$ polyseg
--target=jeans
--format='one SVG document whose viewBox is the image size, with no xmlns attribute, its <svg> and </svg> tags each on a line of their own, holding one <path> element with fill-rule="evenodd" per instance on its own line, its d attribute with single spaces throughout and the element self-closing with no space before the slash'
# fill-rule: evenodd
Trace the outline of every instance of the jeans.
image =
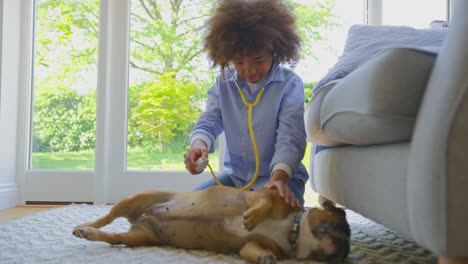
<svg viewBox="0 0 468 264">
<path fill-rule="evenodd" d="M 304 204 L 304 199 L 305 185 L 302 180 L 293 178 L 288 181 L 288 185 L 290 189 L 295 195 L 301 203 L 303 206 Z M 220 182 L 224 185 L 226 186 L 235 187 L 234 183 L 230 178 L 228 174 L 223 172 L 218 176 L 217 177 Z M 202 190 L 207 188 L 213 186 L 217 185 L 216 181 L 212 178 L 211 178 L 193 189 L 195 190 Z"/>
</svg>

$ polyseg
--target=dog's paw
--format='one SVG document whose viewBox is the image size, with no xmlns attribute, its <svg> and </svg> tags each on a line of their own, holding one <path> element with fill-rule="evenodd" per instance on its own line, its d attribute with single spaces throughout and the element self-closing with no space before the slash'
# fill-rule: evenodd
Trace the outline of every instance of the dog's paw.
<svg viewBox="0 0 468 264">
<path fill-rule="evenodd" d="M 261 264 L 272 264 L 276 263 L 277 260 L 274 254 L 273 253 L 270 253 L 263 255 L 259 257 L 257 262 Z"/>
<path fill-rule="evenodd" d="M 78 226 L 74 228 L 72 232 L 73 235 L 77 237 L 81 238 L 80 226 Z"/>
<path fill-rule="evenodd" d="M 243 215 L 243 226 L 245 230 L 250 231 L 254 229 L 259 223 L 261 219 L 258 217 L 257 217 L 258 215 L 251 211 L 246 211 Z"/>
<path fill-rule="evenodd" d="M 77 226 L 73 231 L 73 235 L 77 237 L 82 238 L 93 241 L 96 241 L 97 239 L 98 234 L 99 230 L 95 228 L 91 227 L 85 227 Z"/>
<path fill-rule="evenodd" d="M 90 225 L 85 224 L 81 224 L 77 226 L 73 229 L 72 234 L 77 237 L 83 238 L 81 233 L 80 230 L 81 229 Z"/>
</svg>

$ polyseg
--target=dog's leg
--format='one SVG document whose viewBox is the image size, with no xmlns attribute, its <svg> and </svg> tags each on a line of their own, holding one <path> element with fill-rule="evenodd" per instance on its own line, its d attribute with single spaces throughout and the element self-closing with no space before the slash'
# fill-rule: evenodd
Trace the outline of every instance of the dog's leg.
<svg viewBox="0 0 468 264">
<path fill-rule="evenodd" d="M 107 215 L 92 222 L 85 223 L 77 226 L 74 228 L 73 233 L 76 236 L 80 237 L 80 230 L 87 227 L 92 228 L 98 229 L 111 223 L 117 218 L 126 215 L 123 211 L 126 206 L 128 206 L 129 200 L 127 199 L 128 200 L 123 200 L 115 205 L 110 211 Z"/>
<path fill-rule="evenodd" d="M 98 229 L 111 223 L 116 218 L 114 214 L 110 213 L 105 216 L 96 220 L 96 221 L 86 223 L 76 226 L 73 230 L 73 235 L 80 237 L 80 229 L 87 227 Z"/>
<path fill-rule="evenodd" d="M 271 213 L 272 205 L 272 200 L 270 196 L 265 193 L 265 195 L 259 195 L 259 193 L 250 192 L 246 194 L 246 200 L 248 208 L 243 214 L 243 223 L 246 230 L 250 231 L 254 228 L 260 223 Z"/>
<path fill-rule="evenodd" d="M 140 246 L 159 244 L 160 242 L 154 234 L 150 231 L 140 227 L 136 227 L 132 226 L 128 233 L 110 233 L 104 232 L 96 228 L 87 226 L 78 229 L 73 233 L 77 236 L 92 241 L 101 241 L 106 242 L 110 244 L 124 244 L 131 247 Z"/>
<path fill-rule="evenodd" d="M 173 195 L 169 192 L 153 191 L 146 191 L 124 199 L 115 204 L 107 215 L 92 222 L 85 223 L 78 226 L 74 228 L 73 233 L 75 236 L 79 236 L 79 230 L 85 227 L 92 227 L 98 229 L 109 224 L 113 222 L 116 218 L 123 217 L 127 218 L 129 222 L 131 222 L 138 217 L 145 208 L 149 205 L 159 202 L 163 202 L 169 199 Z"/>
<path fill-rule="evenodd" d="M 264 249 L 258 242 L 254 241 L 251 241 L 244 245 L 240 251 L 240 256 L 246 260 L 252 262 L 263 264 L 271 264 L 276 263 L 276 259 L 277 259 L 273 252 L 267 249 Z"/>
</svg>

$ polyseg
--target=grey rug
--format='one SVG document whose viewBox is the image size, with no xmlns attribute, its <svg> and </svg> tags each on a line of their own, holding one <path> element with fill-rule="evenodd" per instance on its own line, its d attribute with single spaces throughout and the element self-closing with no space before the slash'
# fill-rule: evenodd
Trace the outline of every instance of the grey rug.
<svg viewBox="0 0 468 264">
<path fill-rule="evenodd" d="M 93 220 L 106 214 L 111 206 L 97 205 L 71 205 L 64 207 L 41 212 L 15 220 L 0 224 L 0 263 L 100 263 L 124 264 L 143 263 L 162 263 L 166 264 L 199 263 L 245 263 L 241 258 L 235 255 L 222 255 L 200 250 L 184 250 L 167 247 L 150 247 L 128 248 L 124 246 L 112 246 L 103 242 L 92 242 L 77 238 L 72 235 L 72 230 L 76 225 Z M 347 209 L 348 220 L 352 231 L 352 239 L 351 252 L 345 263 L 415 263 L 419 264 L 436 263 L 436 257 L 414 243 L 404 239 L 393 232 Z M 117 219 L 114 223 L 102 229 L 113 232 L 127 231 L 129 224 L 125 219 Z M 291 260 L 280 261 L 281 264 L 297 263 L 318 263 L 309 261 L 302 262 Z"/>
</svg>

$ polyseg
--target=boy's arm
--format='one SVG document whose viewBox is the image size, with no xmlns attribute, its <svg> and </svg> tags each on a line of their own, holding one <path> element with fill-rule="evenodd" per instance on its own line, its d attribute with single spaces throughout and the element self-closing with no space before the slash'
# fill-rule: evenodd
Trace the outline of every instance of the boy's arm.
<svg viewBox="0 0 468 264">
<path fill-rule="evenodd" d="M 303 158 L 306 147 L 306 137 L 304 121 L 304 90 L 302 80 L 297 76 L 295 76 L 294 80 L 288 81 L 286 84 L 284 95 L 281 103 L 278 123 L 277 136 L 275 147 L 275 151 L 270 166 L 273 173 L 277 163 L 285 163 L 291 170 L 291 175 L 294 175 L 295 170 L 297 169 Z"/>
</svg>

